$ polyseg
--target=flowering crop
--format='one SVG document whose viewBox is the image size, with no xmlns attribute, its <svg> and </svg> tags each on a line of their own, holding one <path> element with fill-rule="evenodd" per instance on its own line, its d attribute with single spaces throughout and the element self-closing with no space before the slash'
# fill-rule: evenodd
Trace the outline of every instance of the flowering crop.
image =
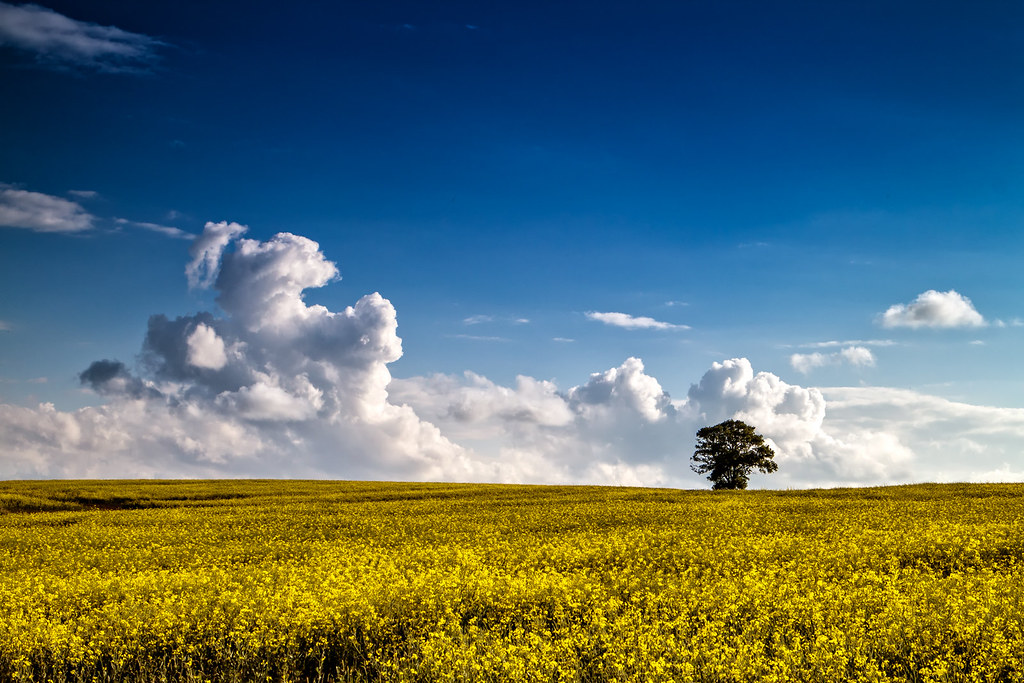
<svg viewBox="0 0 1024 683">
<path fill-rule="evenodd" d="M 880 681 L 1024 681 L 1024 485 L 930 485 L 869 489 L 723 493 L 624 488 L 270 481 L 63 482 L 0 482 L 0 680 L 29 681 Z"/>
</svg>

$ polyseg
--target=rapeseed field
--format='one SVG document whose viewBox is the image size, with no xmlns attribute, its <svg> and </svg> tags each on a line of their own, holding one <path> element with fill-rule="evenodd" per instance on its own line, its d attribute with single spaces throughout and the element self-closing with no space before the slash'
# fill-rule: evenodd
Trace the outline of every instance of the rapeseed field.
<svg viewBox="0 0 1024 683">
<path fill-rule="evenodd" d="M 707 492 L 622 488 L 268 481 L 0 482 L 0 681 L 829 681 L 1024 681 L 1024 485 L 934 485 L 848 490 Z"/>
</svg>

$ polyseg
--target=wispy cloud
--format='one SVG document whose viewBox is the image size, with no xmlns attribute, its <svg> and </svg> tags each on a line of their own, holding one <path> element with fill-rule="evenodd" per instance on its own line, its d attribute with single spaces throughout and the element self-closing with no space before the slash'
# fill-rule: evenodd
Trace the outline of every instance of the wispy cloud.
<svg viewBox="0 0 1024 683">
<path fill-rule="evenodd" d="M 463 324 L 468 325 L 475 325 L 487 323 L 529 324 L 530 320 L 524 317 L 502 317 L 486 314 L 480 314 L 467 317 L 463 319 Z"/>
<path fill-rule="evenodd" d="M 131 32 L 112 26 L 103 26 L 70 18 L 47 8 L 32 4 L 16 5 L 0 2 L 0 46 L 7 46 L 32 54 L 39 63 L 56 67 L 77 67 L 103 72 L 143 72 L 155 59 L 155 50 L 164 43 L 148 36 Z"/>
<path fill-rule="evenodd" d="M 884 347 L 896 346 L 898 342 L 886 339 L 878 339 L 874 340 L 847 340 L 845 341 L 833 340 L 818 342 L 813 342 L 795 345 L 800 348 L 833 348 L 853 346 Z"/>
<path fill-rule="evenodd" d="M 553 341 L 563 343 L 571 343 L 575 342 L 575 339 L 562 337 L 555 337 L 554 336 Z"/>
<path fill-rule="evenodd" d="M 123 218 L 118 218 L 114 220 L 118 225 L 135 227 L 158 233 L 173 238 L 189 240 L 195 239 L 196 235 L 185 231 L 175 227 L 146 222 L 131 221 Z"/>
<path fill-rule="evenodd" d="M 791 366 L 800 373 L 807 374 L 817 368 L 832 365 L 846 363 L 858 367 L 874 367 L 876 360 L 874 355 L 869 348 L 861 346 L 851 346 L 833 353 L 827 353 L 816 352 L 808 354 L 793 354 L 790 358 Z"/>
<path fill-rule="evenodd" d="M 75 197 L 81 199 L 95 199 L 99 197 L 99 193 L 95 191 L 89 190 L 69 190 L 67 194 Z"/>
<path fill-rule="evenodd" d="M 981 327 L 987 324 L 984 318 L 974 307 L 970 299 L 953 290 L 946 292 L 929 290 L 919 295 L 911 304 L 897 304 L 890 307 L 881 315 L 881 324 L 885 327 L 936 328 Z"/>
<path fill-rule="evenodd" d="M 10 331 L 13 329 L 12 325 L 8 322 L 0 319 L 0 331 Z"/>
<path fill-rule="evenodd" d="M 690 326 L 674 324 L 657 320 L 644 316 L 634 316 L 619 312 L 586 312 L 587 319 L 598 321 L 608 325 L 629 329 L 687 330 Z"/>
<path fill-rule="evenodd" d="M 0 184 L 0 227 L 29 229 L 38 232 L 58 232 L 69 233 L 85 231 L 92 228 L 95 218 L 78 203 L 64 198 L 21 189 L 5 184 Z M 0 24 L 4 21 L 0 15 Z"/>
<path fill-rule="evenodd" d="M 476 341 L 503 342 L 507 342 L 511 341 L 509 338 L 498 336 L 475 335 L 461 334 L 456 334 L 452 335 L 448 335 L 450 338 L 461 339 Z"/>
</svg>

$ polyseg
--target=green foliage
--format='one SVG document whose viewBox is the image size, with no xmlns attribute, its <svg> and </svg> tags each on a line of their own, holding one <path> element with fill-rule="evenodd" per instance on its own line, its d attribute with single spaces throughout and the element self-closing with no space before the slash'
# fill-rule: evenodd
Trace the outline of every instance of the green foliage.
<svg viewBox="0 0 1024 683">
<path fill-rule="evenodd" d="M 691 467 L 697 474 L 707 474 L 715 490 L 726 489 L 747 489 L 750 471 L 756 468 L 763 473 L 775 472 L 778 466 L 774 461 L 774 452 L 752 426 L 738 420 L 728 420 L 717 425 L 703 428 L 697 431 L 697 443 Z"/>
</svg>

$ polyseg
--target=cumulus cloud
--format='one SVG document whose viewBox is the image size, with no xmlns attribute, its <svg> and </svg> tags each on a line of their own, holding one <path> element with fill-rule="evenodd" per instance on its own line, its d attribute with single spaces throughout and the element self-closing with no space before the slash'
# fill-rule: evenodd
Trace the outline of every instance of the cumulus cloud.
<svg viewBox="0 0 1024 683">
<path fill-rule="evenodd" d="M 594 320 L 609 325 L 629 329 L 689 330 L 689 326 L 669 323 L 644 316 L 634 316 L 619 312 L 586 312 L 587 319 Z"/>
<path fill-rule="evenodd" d="M 970 299 L 953 290 L 946 292 L 939 292 L 935 290 L 929 290 L 919 295 L 911 304 L 897 304 L 890 307 L 881 316 L 882 325 L 889 328 L 899 327 L 920 328 L 924 327 L 937 328 L 980 327 L 986 325 L 985 319 L 974 307 Z"/>
<path fill-rule="evenodd" d="M 247 227 L 235 223 L 221 222 L 217 223 L 207 222 L 204 227 L 204 232 L 190 245 L 189 254 L 192 260 L 186 266 L 186 275 L 190 288 L 205 288 L 211 286 L 219 271 L 221 256 L 229 244 L 247 231 Z"/>
<path fill-rule="evenodd" d="M 397 379 L 391 384 L 394 399 L 408 404 L 457 442 L 471 446 L 476 455 L 500 462 L 523 477 L 535 476 L 546 482 L 598 481 L 608 483 L 639 482 L 648 485 L 704 486 L 688 467 L 697 428 L 732 418 L 742 419 L 756 426 L 776 450 L 781 472 L 759 483 L 770 485 L 824 485 L 902 481 L 912 476 L 913 451 L 884 431 L 845 425 L 837 431 L 826 422 L 826 402 L 820 390 L 791 385 L 769 372 L 755 373 L 746 358 L 715 363 L 682 399 L 673 399 L 645 369 L 641 360 L 632 357 L 616 368 L 593 374 L 586 383 L 561 392 L 553 383 L 519 377 L 515 387 L 503 387 L 476 375 Z"/>
<path fill-rule="evenodd" d="M 655 378 L 644 373 L 644 365 L 639 358 L 629 358 L 619 367 L 610 369 L 600 373 L 594 373 L 586 384 L 572 389 L 568 393 L 567 397 L 582 415 L 594 410 L 603 410 L 611 406 L 623 406 L 647 422 L 657 422 L 663 419 L 674 409 L 669 398 Z"/>
<path fill-rule="evenodd" d="M 769 478 L 754 477 L 753 485 L 786 486 L 869 484 L 985 477 L 1011 469 L 1024 432 L 1024 410 L 997 409 L 956 403 L 912 392 L 865 388 L 820 389 L 792 384 L 769 372 L 757 372 L 744 357 L 714 363 L 682 397 L 672 397 L 635 356 L 564 389 L 551 381 L 521 375 L 508 387 L 474 373 L 392 379 L 388 366 L 403 355 L 394 306 L 378 292 L 367 294 L 339 311 L 305 303 L 304 292 L 338 281 L 338 269 L 311 239 L 283 232 L 265 241 L 246 238 L 244 225 L 211 222 L 193 244 L 186 272 L 191 285 L 213 287 L 222 315 L 150 316 L 140 355 L 132 366 L 113 359 L 97 360 L 79 374 L 82 385 L 102 398 L 103 404 L 66 412 L 46 403 L 33 408 L 0 404 L 0 472 L 9 477 L 283 476 L 376 479 L 707 486 L 688 469 L 697 428 L 734 418 L 752 423 L 776 451 L 780 471 Z M 844 362 L 866 363 L 872 357 L 866 347 L 850 346 L 837 352 Z"/>
<path fill-rule="evenodd" d="M 839 352 L 841 357 L 847 362 L 855 366 L 874 366 L 876 361 L 873 353 L 868 348 L 860 347 L 848 347 Z"/>
<path fill-rule="evenodd" d="M 187 362 L 195 367 L 213 370 L 221 370 L 227 363 L 227 357 L 224 343 L 213 328 L 203 323 L 197 323 L 187 338 Z"/>
<path fill-rule="evenodd" d="M 53 66 L 86 68 L 102 72 L 119 72 L 143 70 L 152 63 L 157 48 L 164 43 L 144 35 L 123 30 L 113 26 L 102 26 L 92 23 L 76 20 L 35 4 L 15 5 L 0 1 L 0 46 L 8 46 L 33 55 L 39 63 Z"/>
<path fill-rule="evenodd" d="M 70 233 L 86 231 L 92 228 L 95 218 L 76 202 L 59 197 L 20 189 L 10 185 L 0 184 L 0 227 L 28 229 L 37 232 L 57 232 Z M 0 27 L 4 18 L 0 15 Z"/>
<path fill-rule="evenodd" d="M 3 471 L 10 476 L 147 476 L 214 475 L 335 476 L 400 479 L 496 479 L 495 469 L 469 459 L 467 453 L 407 407 L 390 402 L 387 388 L 391 378 L 387 365 L 402 356 L 394 307 L 377 292 L 362 297 L 353 305 L 339 311 L 304 304 L 304 290 L 321 286 L 337 278 L 337 269 L 312 240 L 283 232 L 264 242 L 243 238 L 245 227 L 231 223 L 210 223 L 192 248 L 187 274 L 191 284 L 215 288 L 223 318 L 206 312 L 171 319 L 163 315 L 151 316 L 136 369 L 116 360 L 97 360 L 79 375 L 83 385 L 107 399 L 105 404 L 64 413 L 47 404 L 34 409 L 5 406 L 0 411 L 0 449 Z"/>
<path fill-rule="evenodd" d="M 912 448 L 914 456 L 909 478 L 920 481 L 969 481 L 992 480 L 995 472 L 1019 471 L 1020 444 L 1024 435 L 1024 409 L 971 405 L 909 390 L 877 387 L 847 387 L 822 389 L 828 401 L 830 424 L 838 431 L 856 434 L 867 432 L 885 434 L 888 439 Z M 1019 480 L 1018 476 L 1003 480 Z"/>
<path fill-rule="evenodd" d="M 127 396 L 134 398 L 141 398 L 147 396 L 159 397 L 159 392 L 151 385 L 134 376 L 122 362 L 104 359 L 92 362 L 89 367 L 78 375 L 81 384 L 102 395 Z"/>
<path fill-rule="evenodd" d="M 395 401 L 407 404 L 457 442 L 470 448 L 479 460 L 496 464 L 501 480 L 546 483 L 666 484 L 672 482 L 680 461 L 678 435 L 669 421 L 675 409 L 656 379 L 646 374 L 641 360 L 630 357 L 619 367 L 593 374 L 587 382 L 563 392 L 553 382 L 518 376 L 514 387 L 505 387 L 470 372 L 460 377 L 444 375 L 393 380 L 390 390 Z"/>
<path fill-rule="evenodd" d="M 757 427 L 777 451 L 780 473 L 772 478 L 773 482 L 812 483 L 819 485 L 858 484 L 904 481 L 913 474 L 910 465 L 914 458 L 912 450 L 883 430 L 861 429 L 836 429 L 826 418 L 826 402 L 821 390 L 788 384 L 772 373 L 763 372 L 755 373 L 747 359 L 734 359 L 714 364 L 697 385 L 691 387 L 688 398 L 691 410 L 698 411 L 703 423 L 716 423 L 729 418 L 741 419 Z"/>
<path fill-rule="evenodd" d="M 845 363 L 858 367 L 870 367 L 875 365 L 876 360 L 872 351 L 866 347 L 858 346 L 851 346 L 832 353 L 815 352 L 807 354 L 791 354 L 790 359 L 791 366 L 800 373 L 807 374 L 817 368 L 829 365 Z"/>
</svg>

